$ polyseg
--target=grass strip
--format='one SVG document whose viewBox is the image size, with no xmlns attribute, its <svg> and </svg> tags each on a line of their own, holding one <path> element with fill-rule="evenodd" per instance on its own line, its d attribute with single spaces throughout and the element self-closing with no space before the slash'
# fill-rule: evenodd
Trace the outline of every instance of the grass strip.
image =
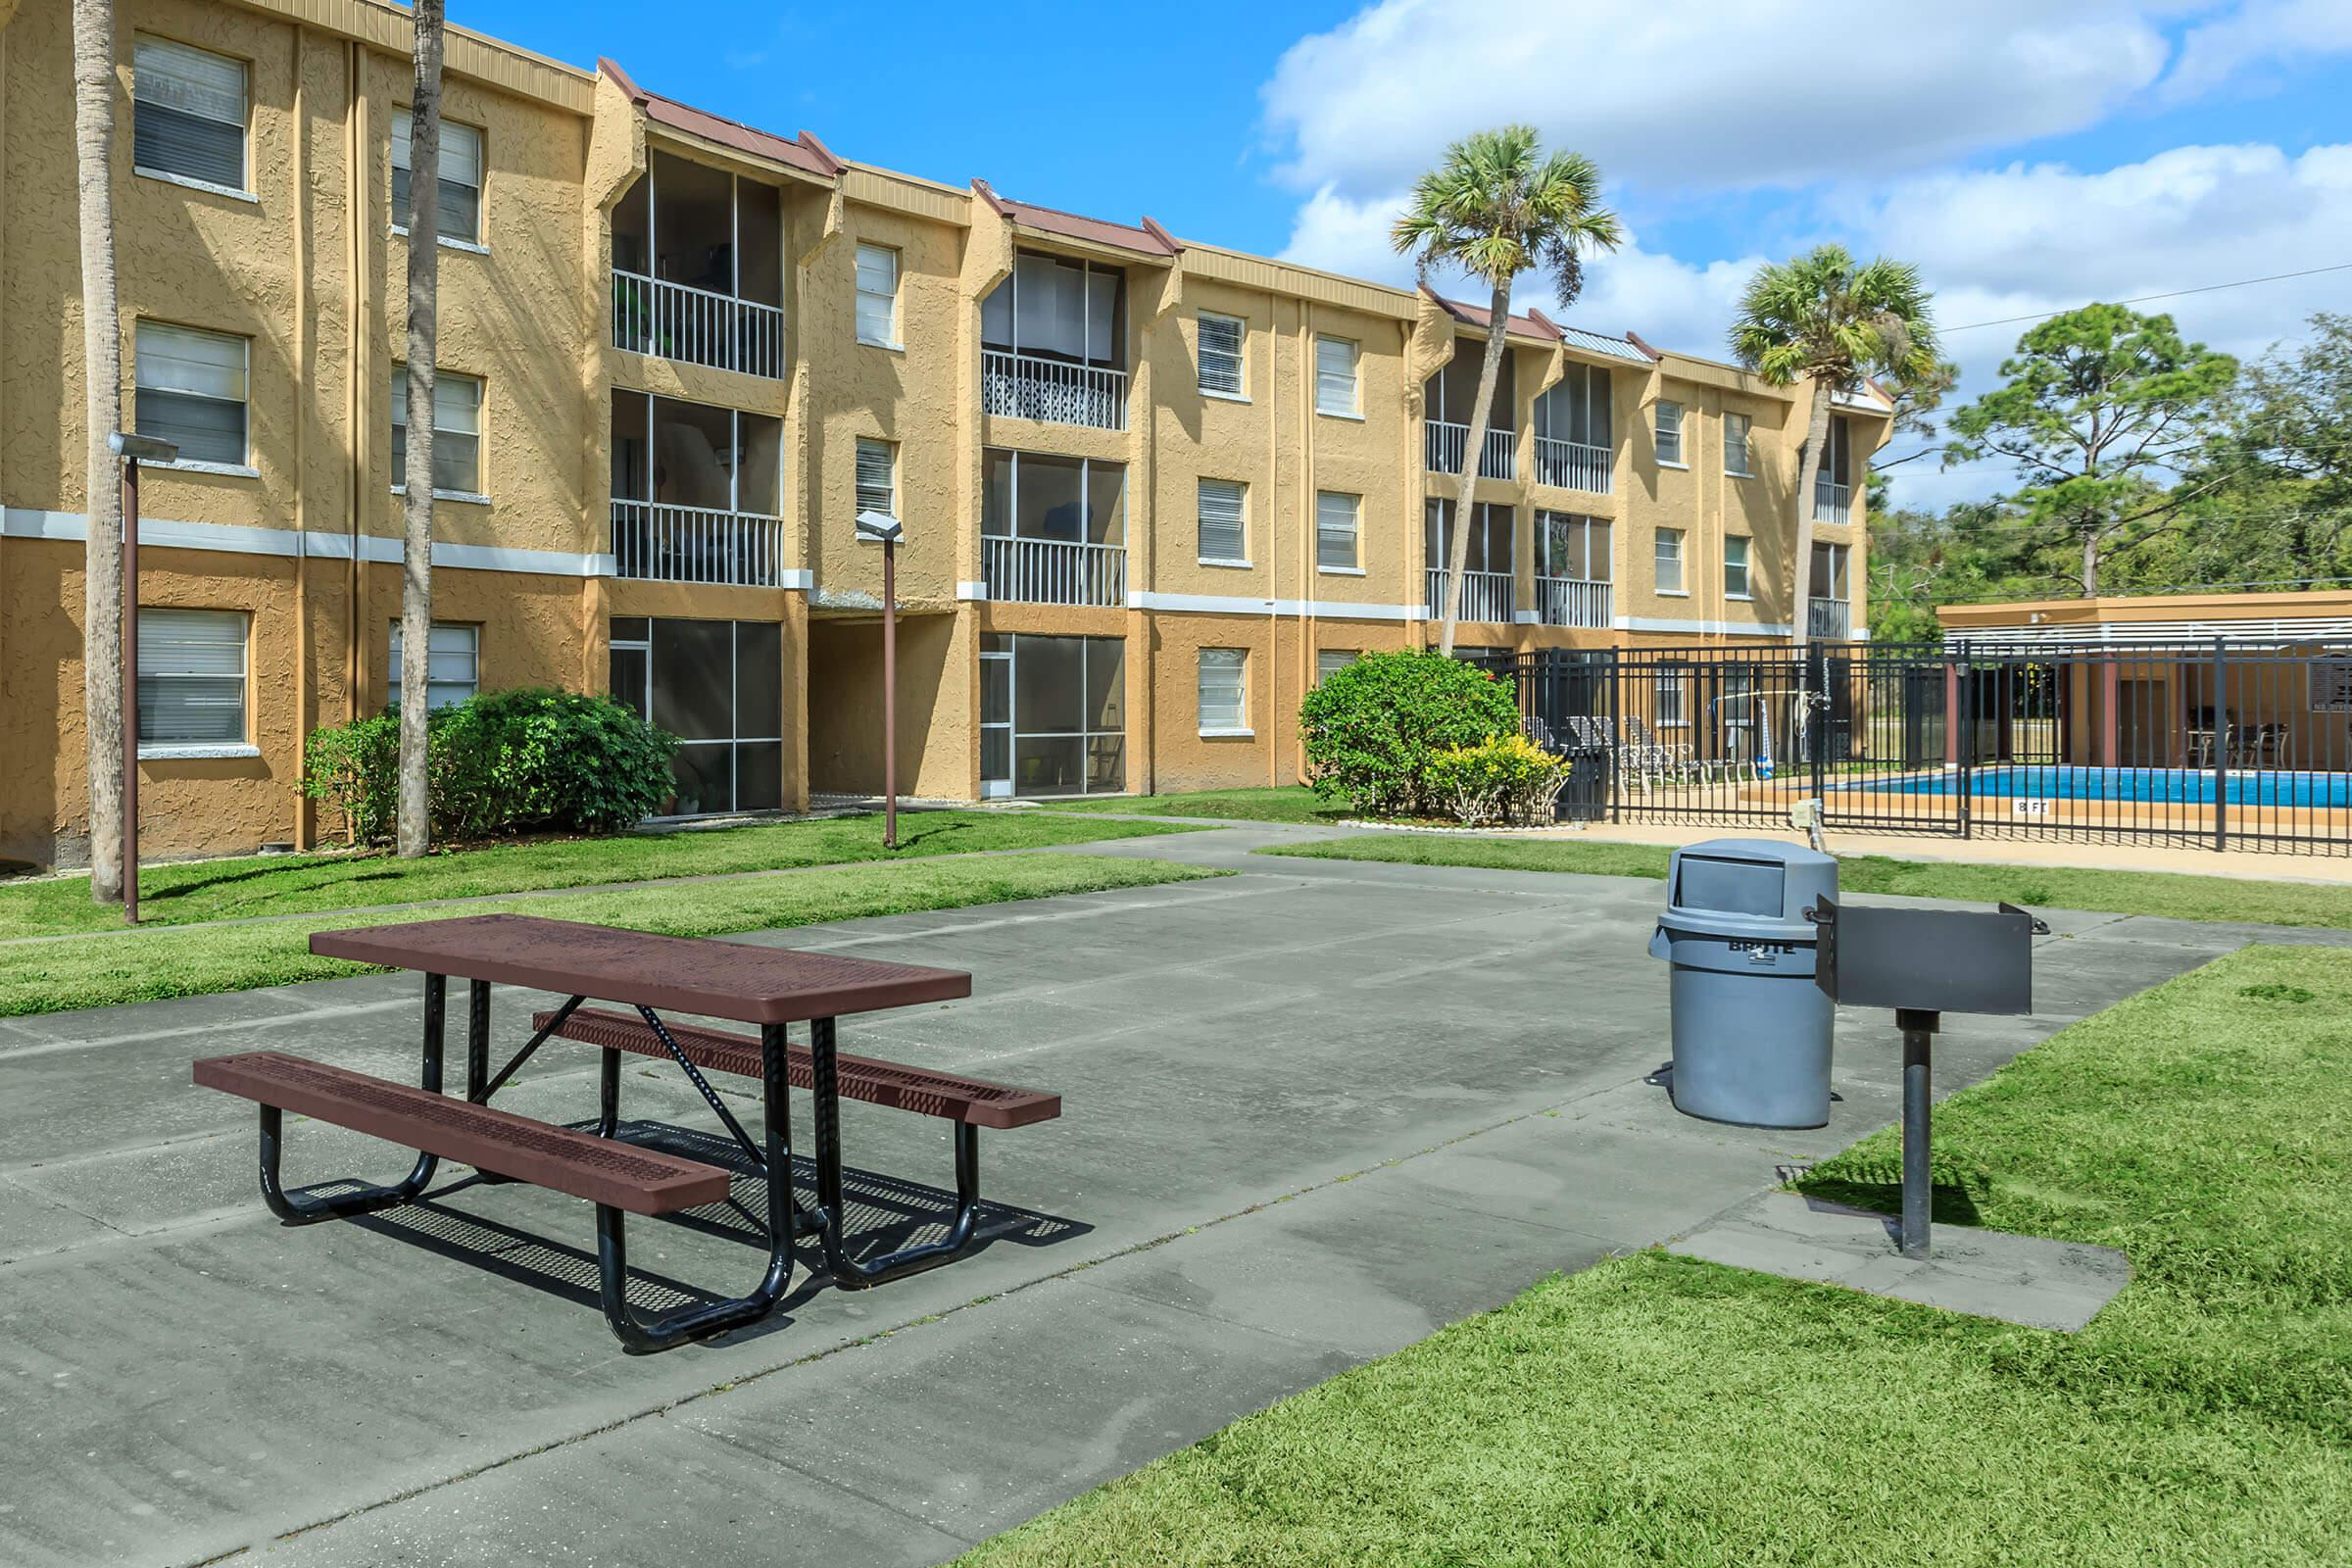
<svg viewBox="0 0 2352 1568">
<path fill-rule="evenodd" d="M 0 1016 L 15 1016 L 232 991 L 370 972 L 368 966 L 313 956 L 306 945 L 313 931 L 513 911 L 680 936 L 706 936 L 1185 881 L 1222 873 L 1164 861 L 1098 856 L 1041 854 L 816 869 L 796 876 L 489 902 L 385 921 L 380 914 L 349 910 L 313 919 L 204 927 L 126 939 L 109 937 L 0 948 Z"/>
<path fill-rule="evenodd" d="M 504 844 L 441 852 L 415 861 L 384 854 L 278 856 L 151 865 L 141 873 L 141 923 L 165 924 L 376 906 L 513 892 L 878 860 L 896 861 L 981 851 L 1004 851 L 1193 831 L 1186 825 L 1103 821 L 1055 814 L 993 811 L 903 812 L 898 850 L 884 850 L 880 814 L 722 828 Z M 33 879 L 0 887 L 0 939 L 119 928 L 120 909 L 91 903 L 86 877 Z"/>
<path fill-rule="evenodd" d="M 1349 806 L 1325 802 L 1306 786 L 1282 786 L 1057 801 L 1043 808 L 1056 814 L 1109 812 L 1148 815 L 1177 815 L 1227 820 L 1334 824 L 1354 813 Z"/>
<path fill-rule="evenodd" d="M 970 1551 L 962 1568 L 1242 1568 L 1607 1564 L 1943 1565 L 2338 1564 L 2352 1560 L 2352 953 L 2260 947 L 2235 954 L 2076 1025 L 1938 1110 L 1938 1169 L 1949 1168 L 1946 1216 L 2128 1249 L 2135 1281 L 2079 1336 L 2060 1335 L 1647 1252 L 1541 1284 L 1512 1303 L 1308 1391 Z M 1880 1134 L 1821 1167 L 1806 1185 L 1849 1199 L 1891 1201 L 1895 1141 Z"/>
</svg>

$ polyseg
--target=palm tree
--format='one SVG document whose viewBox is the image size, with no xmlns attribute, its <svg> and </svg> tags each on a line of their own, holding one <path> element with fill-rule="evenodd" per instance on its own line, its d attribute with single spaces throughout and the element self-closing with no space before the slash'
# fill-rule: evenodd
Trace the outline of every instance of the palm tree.
<svg viewBox="0 0 2352 1568">
<path fill-rule="evenodd" d="M 423 857 L 430 847 L 427 755 L 428 669 L 431 612 L 431 525 L 434 502 L 433 415 L 437 323 L 438 175 L 444 19 L 444 0 L 415 0 L 415 76 L 410 154 L 405 489 L 404 508 L 401 705 L 399 727 L 397 853 L 404 858 Z"/>
<path fill-rule="evenodd" d="M 1859 266 L 1842 247 L 1827 244 L 1789 262 L 1761 267 L 1743 292 L 1730 341 L 1740 363 L 1776 387 L 1810 380 L 1810 413 L 1796 494 L 1792 635 L 1799 650 L 1808 642 L 1815 489 L 1827 441 L 1833 396 L 1857 392 L 1867 375 L 1884 374 L 1901 385 L 1936 376 L 1938 365 L 1931 296 L 1915 266 L 1880 258 Z"/>
<path fill-rule="evenodd" d="M 1516 124 L 1472 134 L 1450 145 L 1440 167 L 1422 175 L 1391 231 L 1396 251 L 1412 255 L 1424 283 L 1438 270 L 1459 270 L 1486 281 L 1492 289 L 1487 341 L 1464 450 L 1447 568 L 1440 650 L 1450 656 L 1465 598 L 1470 507 L 1502 359 L 1513 284 L 1523 271 L 1541 269 L 1550 274 L 1562 304 L 1572 303 L 1581 288 L 1584 253 L 1617 248 L 1622 234 L 1616 215 L 1599 205 L 1601 175 L 1592 161 L 1579 154 L 1558 152 L 1543 157 L 1534 128 Z"/>
<path fill-rule="evenodd" d="M 122 496 L 109 435 L 122 428 L 122 381 L 111 184 L 117 82 L 115 15 L 112 0 L 74 0 L 72 24 L 85 397 L 85 593 L 84 704 L 92 898 L 100 904 L 121 903 L 123 817 Z"/>
</svg>

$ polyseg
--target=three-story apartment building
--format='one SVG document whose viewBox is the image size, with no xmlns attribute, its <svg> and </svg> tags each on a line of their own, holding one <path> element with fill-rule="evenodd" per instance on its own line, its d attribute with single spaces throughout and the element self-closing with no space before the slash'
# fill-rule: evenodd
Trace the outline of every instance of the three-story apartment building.
<svg viewBox="0 0 2352 1568">
<path fill-rule="evenodd" d="M 814 136 L 760 132 L 642 89 L 610 60 L 590 74 L 453 28 L 444 107 L 431 702 L 528 683 L 609 691 L 680 737 L 678 815 L 771 809 L 880 784 L 880 559 L 852 524 L 868 508 L 900 517 L 900 778 L 917 794 L 957 799 L 1283 782 L 1298 777 L 1297 702 L 1338 661 L 1431 639 L 1439 570 L 1456 526 L 1472 529 L 1462 644 L 1499 649 L 1787 637 L 1804 399 L 1729 367 L 1526 316 L 1506 322 L 1506 374 L 1467 505 L 1457 503 L 1477 360 L 1492 325 L 1478 309 L 1172 236 L 1158 224 L 1090 219 L 845 161 Z M 370 0 L 118 0 L 120 114 L 114 180 L 128 421 L 182 448 L 143 488 L 139 715 L 145 837 L 151 853 L 220 852 L 316 837 L 298 788 L 305 736 L 396 698 L 407 184 L 408 15 Z M 68 0 L 0 0 L 0 857 L 74 861 L 84 835 L 80 696 L 83 412 Z M 1887 428 L 1884 403 L 1842 401 L 1815 512 L 1812 630 L 1838 637 L 1862 623 L 1860 468 Z"/>
</svg>

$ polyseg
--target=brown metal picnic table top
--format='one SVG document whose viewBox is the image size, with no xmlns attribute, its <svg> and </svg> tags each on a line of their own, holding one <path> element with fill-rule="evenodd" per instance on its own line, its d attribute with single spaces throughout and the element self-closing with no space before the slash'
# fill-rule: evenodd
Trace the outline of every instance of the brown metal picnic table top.
<svg viewBox="0 0 2352 1568">
<path fill-rule="evenodd" d="M 526 915 L 492 914 L 315 933 L 310 950 L 321 956 L 758 1024 L 796 1022 L 965 998 L 972 993 L 967 972 L 832 955 L 775 949 L 708 938 L 681 938 Z"/>
</svg>

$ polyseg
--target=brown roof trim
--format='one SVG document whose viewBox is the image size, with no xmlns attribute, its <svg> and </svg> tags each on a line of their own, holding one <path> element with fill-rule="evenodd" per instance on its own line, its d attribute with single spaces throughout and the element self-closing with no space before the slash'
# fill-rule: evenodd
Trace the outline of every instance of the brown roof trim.
<svg viewBox="0 0 2352 1568">
<path fill-rule="evenodd" d="M 998 217 L 1010 219 L 1010 210 L 1006 203 L 1000 197 L 986 179 L 975 176 L 971 182 L 972 188 Z"/>
<path fill-rule="evenodd" d="M 1556 342 L 1564 339 L 1564 333 L 1542 310 L 1531 306 L 1525 315 Z"/>
<path fill-rule="evenodd" d="M 1458 320 L 1482 328 L 1491 326 L 1491 310 L 1442 296 L 1423 288 L 1446 312 Z M 1506 337 L 1513 334 L 1553 341 L 1559 338 L 1558 330 L 1547 320 L 1540 321 L 1529 315 L 1513 314 L 1506 324 Z"/>
<path fill-rule="evenodd" d="M 1170 232 L 1147 214 L 1140 219 L 1140 223 L 1144 230 L 1164 246 L 1171 255 L 1180 253 L 1184 248 L 1181 242 L 1175 239 Z"/>
<path fill-rule="evenodd" d="M 628 74 L 614 61 L 607 57 L 599 57 L 597 65 L 600 72 L 612 77 L 627 98 L 640 107 L 646 103 L 647 96 Z"/>
<path fill-rule="evenodd" d="M 1177 254 L 1177 247 L 1144 228 L 1036 205 L 999 198 L 1014 223 L 1039 231 L 1146 255 L 1171 257 Z"/>
<path fill-rule="evenodd" d="M 828 172 L 838 175 L 846 171 L 849 166 L 841 160 L 812 132 L 804 128 L 798 134 L 799 141 L 813 152 L 826 164 L 830 166 Z"/>
<path fill-rule="evenodd" d="M 828 178 L 836 178 L 846 167 L 807 131 L 795 140 L 764 131 L 641 88 L 614 61 L 600 58 L 599 69 L 610 73 L 648 121 L 709 141 L 731 150 L 778 163 Z"/>
<path fill-rule="evenodd" d="M 1662 361 L 1664 357 L 1662 353 L 1644 340 L 1637 333 L 1629 328 L 1625 335 L 1627 341 L 1642 352 L 1654 363 Z"/>
</svg>

